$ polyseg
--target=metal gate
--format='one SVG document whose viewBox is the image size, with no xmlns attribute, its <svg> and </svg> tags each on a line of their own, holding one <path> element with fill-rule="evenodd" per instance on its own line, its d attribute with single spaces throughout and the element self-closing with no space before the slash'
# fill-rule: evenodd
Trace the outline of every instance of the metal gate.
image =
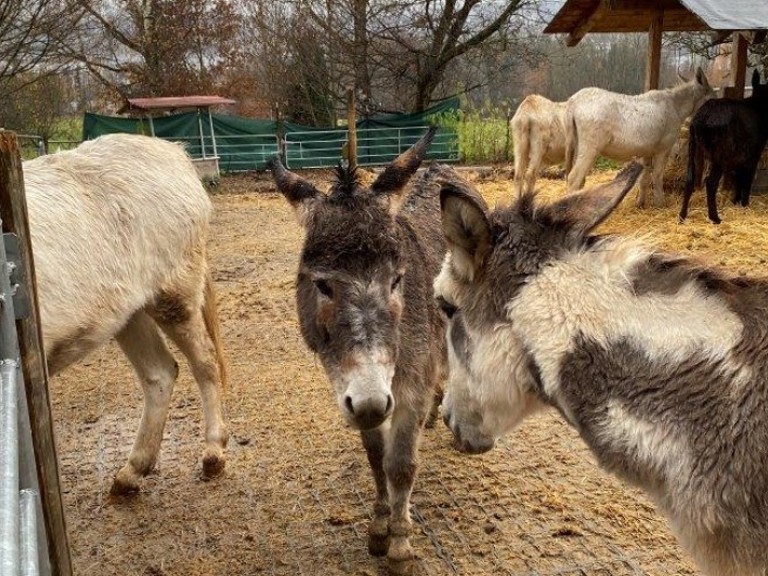
<svg viewBox="0 0 768 576">
<path fill-rule="evenodd" d="M 15 234 L 3 234 L 3 241 L 0 245 L 0 503 L 0 576 L 33 576 L 50 574 L 44 526 L 41 520 L 42 515 L 34 453 L 15 321 L 28 313 L 24 294 L 17 280 L 18 264 L 18 243 Z"/>
</svg>

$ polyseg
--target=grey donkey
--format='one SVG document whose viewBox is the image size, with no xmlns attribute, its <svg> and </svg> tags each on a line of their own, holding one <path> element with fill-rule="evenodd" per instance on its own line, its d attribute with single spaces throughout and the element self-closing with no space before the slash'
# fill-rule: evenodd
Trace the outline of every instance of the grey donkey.
<svg viewBox="0 0 768 576">
<path fill-rule="evenodd" d="M 451 169 L 434 165 L 408 185 L 420 165 L 435 131 L 431 129 L 427 135 L 387 166 L 369 188 L 362 186 L 355 169 L 338 167 L 336 180 L 327 196 L 306 180 L 286 170 L 276 157 L 270 164 L 277 186 L 291 204 L 306 234 L 298 269 L 296 301 L 302 335 L 308 347 L 318 355 L 337 396 L 338 406 L 346 422 L 360 432 L 377 487 L 373 519 L 369 527 L 368 551 L 375 556 L 387 556 L 389 566 L 395 573 L 412 569 L 413 551 L 409 543 L 411 528 L 409 502 L 417 467 L 417 445 L 421 429 L 441 388 L 446 363 L 443 318 L 432 296 L 432 279 L 438 271 L 446 249 L 440 226 L 440 209 L 436 176 Z"/>
<path fill-rule="evenodd" d="M 734 277 L 681 256 L 659 253 L 634 239 L 593 235 L 594 228 L 610 215 L 631 188 L 643 168 L 633 163 L 608 184 L 565 197 L 547 206 L 537 202 L 533 194 L 524 194 L 513 206 L 490 211 L 478 193 L 462 181 L 446 181 L 441 191 L 442 217 L 449 253 L 435 282 L 436 295 L 450 320 L 448 331 L 450 373 L 442 412 L 459 449 L 480 453 L 538 409 L 552 406 L 577 430 L 603 468 L 646 491 L 669 520 L 674 531 L 704 573 L 713 576 L 766 576 L 768 567 L 768 280 Z"/>
</svg>

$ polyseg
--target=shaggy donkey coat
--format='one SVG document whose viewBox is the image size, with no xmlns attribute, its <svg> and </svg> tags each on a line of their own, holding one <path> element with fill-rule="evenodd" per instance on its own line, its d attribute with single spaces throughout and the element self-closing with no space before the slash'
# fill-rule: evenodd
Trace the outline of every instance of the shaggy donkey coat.
<svg viewBox="0 0 768 576">
<path fill-rule="evenodd" d="M 565 136 L 564 129 L 565 103 L 551 101 L 542 96 L 534 94 L 526 97 L 520 104 L 511 121 L 511 127 L 513 138 L 515 167 L 514 172 L 514 190 L 516 194 L 532 192 L 539 173 L 546 166 L 561 163 L 565 157 Z"/>
<path fill-rule="evenodd" d="M 408 182 L 418 168 L 435 131 L 431 132 L 387 167 L 367 190 L 359 183 L 355 170 L 339 168 L 336 182 L 327 196 L 321 193 L 309 182 L 285 170 L 277 158 L 270 163 L 278 188 L 292 205 L 306 233 L 298 270 L 296 301 L 302 334 L 308 347 L 317 353 L 335 390 L 340 411 L 349 425 L 360 430 L 376 486 L 374 517 L 369 527 L 369 552 L 374 555 L 386 555 L 393 571 L 407 570 L 414 555 L 408 540 L 411 530 L 409 501 L 416 472 L 416 451 L 420 432 L 442 379 L 445 362 L 444 321 L 432 297 L 431 281 L 438 270 L 444 254 L 436 176 L 451 169 L 433 166 L 409 187 Z"/>
<path fill-rule="evenodd" d="M 582 188 L 588 173 L 599 154 L 622 162 L 642 157 L 646 168 L 640 180 L 637 205 L 645 207 L 648 187 L 652 178 L 654 193 L 653 205 L 663 205 L 663 172 L 672 148 L 679 136 L 680 129 L 685 119 L 691 115 L 708 99 L 715 95 L 700 67 L 693 79 L 673 88 L 662 90 L 654 90 L 638 95 L 619 94 L 598 88 L 584 88 L 567 100 L 565 124 L 566 136 L 566 168 L 568 193 Z"/>
<path fill-rule="evenodd" d="M 732 201 L 747 207 L 752 185 L 759 161 L 768 139 L 768 83 L 761 85 L 759 74 L 755 69 L 752 79 L 753 94 L 747 99 L 724 98 L 707 101 L 692 118 L 689 135 L 687 179 L 679 217 L 681 223 L 687 217 L 690 198 L 695 188 L 701 186 L 705 160 L 709 162 L 709 171 L 706 181 L 708 218 L 717 225 L 721 222 L 717 212 L 716 194 L 722 175 L 727 172 L 734 175 L 734 190 Z"/>
<path fill-rule="evenodd" d="M 447 180 L 442 190 L 443 224 L 450 251 L 435 282 L 436 295 L 450 319 L 448 332 L 450 376 L 442 411 L 460 449 L 481 452 L 539 408 L 553 406 L 579 433 L 603 467 L 645 490 L 669 519 L 674 530 L 703 572 L 711 576 L 766 576 L 768 568 L 768 279 L 736 278 L 677 256 L 656 252 L 629 238 L 591 236 L 593 229 L 609 215 L 631 188 L 643 167 L 634 163 L 608 184 L 542 206 L 527 194 L 511 207 L 490 212 L 480 196 L 465 183 Z"/>
<path fill-rule="evenodd" d="M 50 375 L 54 375 L 114 337 L 135 369 L 144 391 L 144 411 L 134 446 L 126 464 L 118 473 L 112 487 L 115 494 L 136 491 L 141 477 L 149 473 L 157 458 L 178 366 L 161 336 L 160 329 L 173 340 L 187 358 L 200 388 L 205 419 L 206 450 L 202 461 L 205 475 L 216 475 L 223 469 L 227 433 L 222 414 L 220 387 L 225 372 L 213 286 L 208 273 L 206 242 L 212 205 L 192 163 L 180 146 L 154 138 L 120 134 L 85 142 L 75 150 L 42 157 L 23 164 L 23 170 L 46 356 Z"/>
</svg>

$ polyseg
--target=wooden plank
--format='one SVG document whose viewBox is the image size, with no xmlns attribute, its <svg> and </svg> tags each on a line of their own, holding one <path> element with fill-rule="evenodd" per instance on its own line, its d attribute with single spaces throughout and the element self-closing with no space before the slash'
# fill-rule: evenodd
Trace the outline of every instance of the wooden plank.
<svg viewBox="0 0 768 576">
<path fill-rule="evenodd" d="M 663 28 L 664 12 L 660 10 L 655 15 L 651 22 L 649 30 L 648 47 L 648 54 L 646 68 L 645 91 L 659 89 L 661 52 L 662 32 Z"/>
<path fill-rule="evenodd" d="M 48 544 L 52 576 L 72 576 L 72 568 L 67 536 L 64 510 L 59 481 L 58 464 L 48 386 L 35 277 L 35 273 L 27 215 L 27 208 L 18 143 L 15 133 L 0 129 L 0 217 L 4 231 L 16 233 L 19 241 L 23 273 L 19 278 L 29 297 L 30 313 L 27 318 L 16 321 L 31 425 L 46 532 Z"/>
<path fill-rule="evenodd" d="M 734 79 L 733 84 L 733 89 L 732 93 L 734 98 L 744 98 L 747 62 L 747 56 L 748 42 L 742 33 L 734 33 L 732 43 L 731 75 Z"/>
<path fill-rule="evenodd" d="M 576 46 L 591 29 L 596 21 L 596 18 L 605 2 L 602 0 L 592 6 L 585 12 L 580 20 L 575 26 L 569 35 L 566 44 L 570 47 Z"/>
<path fill-rule="evenodd" d="M 357 166 L 357 148 L 356 125 L 356 113 L 355 92 L 354 87 L 349 87 L 347 93 L 347 112 L 348 130 L 347 153 L 349 167 L 352 168 Z"/>
</svg>

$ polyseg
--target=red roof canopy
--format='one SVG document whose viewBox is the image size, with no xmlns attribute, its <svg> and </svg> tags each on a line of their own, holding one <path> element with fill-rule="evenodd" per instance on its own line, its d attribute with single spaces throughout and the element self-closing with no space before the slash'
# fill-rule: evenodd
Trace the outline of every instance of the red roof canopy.
<svg viewBox="0 0 768 576">
<path fill-rule="evenodd" d="M 135 98 L 128 98 L 126 103 L 117 113 L 123 113 L 128 111 L 171 110 L 182 108 L 193 108 L 208 107 L 216 105 L 223 105 L 236 104 L 235 100 L 225 98 L 217 96 L 186 96 L 182 97 Z"/>
</svg>

